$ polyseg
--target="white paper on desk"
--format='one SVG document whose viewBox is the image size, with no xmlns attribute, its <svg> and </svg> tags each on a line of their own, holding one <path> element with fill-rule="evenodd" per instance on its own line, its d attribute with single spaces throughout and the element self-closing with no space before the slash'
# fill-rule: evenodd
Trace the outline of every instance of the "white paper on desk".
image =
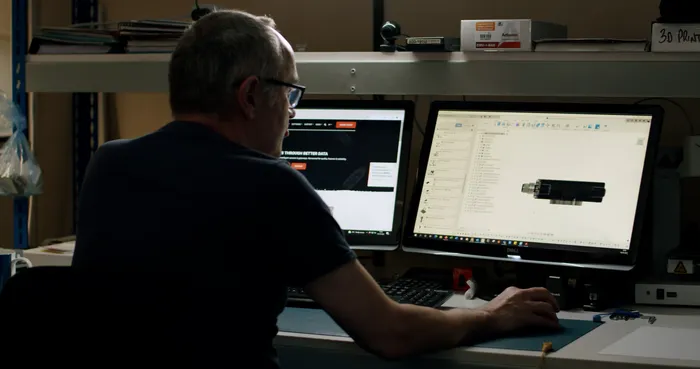
<svg viewBox="0 0 700 369">
<path fill-rule="evenodd" d="M 74 241 L 71 241 L 67 242 L 46 246 L 45 248 L 61 251 L 67 253 L 73 253 L 75 248 L 75 243 Z"/>
<path fill-rule="evenodd" d="M 700 329 L 686 329 L 646 326 L 639 328 L 601 351 L 599 354 L 651 358 L 700 361 L 700 351 L 698 344 L 700 341 Z"/>
</svg>

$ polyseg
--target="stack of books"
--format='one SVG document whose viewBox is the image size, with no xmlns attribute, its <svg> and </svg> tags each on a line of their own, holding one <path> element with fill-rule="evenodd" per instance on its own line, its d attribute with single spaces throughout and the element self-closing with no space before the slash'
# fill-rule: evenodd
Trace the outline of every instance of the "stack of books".
<svg viewBox="0 0 700 369">
<path fill-rule="evenodd" d="M 115 23 L 116 27 L 104 24 L 96 25 L 83 26 L 79 25 L 66 27 L 43 27 L 33 39 L 29 49 L 29 54 L 94 54 L 117 53 L 169 53 L 173 51 L 179 39 L 187 28 L 191 25 L 191 21 L 165 20 L 135 20 Z"/>
<path fill-rule="evenodd" d="M 118 30 L 120 37 L 125 43 L 125 51 L 129 53 L 169 53 L 173 51 L 178 41 L 186 29 L 190 26 L 191 22 L 187 21 L 163 20 L 142 20 L 138 21 L 120 22 L 118 25 Z"/>
<path fill-rule="evenodd" d="M 81 27 L 43 27 L 33 39 L 28 50 L 30 54 L 95 54 L 114 53 L 124 52 L 124 48 L 118 37 L 118 33 L 113 30 L 105 29 L 97 29 Z"/>
</svg>

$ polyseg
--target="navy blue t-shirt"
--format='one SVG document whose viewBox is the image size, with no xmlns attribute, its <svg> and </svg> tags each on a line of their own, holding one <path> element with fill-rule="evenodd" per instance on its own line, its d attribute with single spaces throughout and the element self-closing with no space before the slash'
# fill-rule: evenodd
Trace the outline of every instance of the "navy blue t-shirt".
<svg viewBox="0 0 700 369">
<path fill-rule="evenodd" d="M 278 364 L 272 341 L 277 332 L 276 319 L 285 306 L 287 287 L 304 285 L 353 260 L 356 256 L 350 249 L 340 228 L 327 207 L 305 178 L 283 161 L 237 145 L 202 124 L 175 121 L 155 132 L 136 139 L 111 141 L 101 146 L 89 165 L 79 198 L 77 240 L 72 266 L 104 270 L 145 271 L 191 276 L 201 287 L 195 301 L 183 302 L 199 323 L 188 326 L 202 326 L 196 339 L 198 346 L 208 351 L 208 361 L 215 363 L 220 359 L 242 367 L 275 368 Z"/>
</svg>

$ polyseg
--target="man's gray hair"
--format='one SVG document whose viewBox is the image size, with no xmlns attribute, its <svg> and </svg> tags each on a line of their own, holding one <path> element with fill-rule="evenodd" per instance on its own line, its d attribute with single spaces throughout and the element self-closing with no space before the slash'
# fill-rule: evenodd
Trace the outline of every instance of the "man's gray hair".
<svg viewBox="0 0 700 369">
<path fill-rule="evenodd" d="M 287 71 L 286 54 L 276 33 L 274 20 L 264 16 L 257 16 L 241 11 L 217 11 L 202 18 L 193 24 L 182 36 L 172 56 L 169 67 L 169 97 L 172 114 L 226 114 L 230 112 L 230 107 L 239 83 L 249 76 L 258 76 L 264 78 L 283 78 Z"/>
</svg>

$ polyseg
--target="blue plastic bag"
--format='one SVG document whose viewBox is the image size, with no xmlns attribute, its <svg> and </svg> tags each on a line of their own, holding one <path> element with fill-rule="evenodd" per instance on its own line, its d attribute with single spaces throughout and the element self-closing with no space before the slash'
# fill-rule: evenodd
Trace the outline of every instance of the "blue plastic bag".
<svg viewBox="0 0 700 369">
<path fill-rule="evenodd" d="M 26 197 L 41 194 L 43 190 L 43 176 L 42 171 L 34 155 L 31 151 L 29 143 L 24 133 L 26 126 L 26 119 L 19 111 L 13 101 L 0 91 L 0 132 L 12 132 L 9 138 L 0 148 L 0 196 Z"/>
</svg>

